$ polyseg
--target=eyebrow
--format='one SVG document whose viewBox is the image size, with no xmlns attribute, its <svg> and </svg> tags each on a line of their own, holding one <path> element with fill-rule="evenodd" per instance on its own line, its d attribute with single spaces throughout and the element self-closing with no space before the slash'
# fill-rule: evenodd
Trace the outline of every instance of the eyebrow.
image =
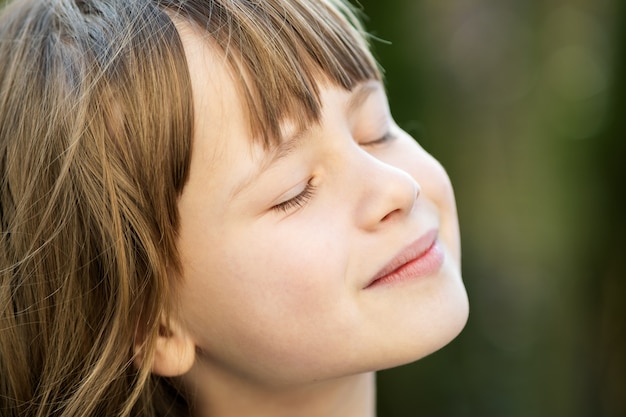
<svg viewBox="0 0 626 417">
<path fill-rule="evenodd" d="M 236 186 L 231 194 L 233 198 L 250 185 L 255 179 L 259 177 L 278 161 L 285 158 L 296 151 L 299 148 L 310 131 L 312 126 L 306 126 L 285 138 L 275 147 L 270 150 L 265 156 L 257 169 L 256 169 Z M 354 113 L 359 107 L 361 107 L 370 96 L 381 88 L 379 81 L 372 80 L 361 84 L 353 91 L 346 108 L 346 114 Z"/>
</svg>

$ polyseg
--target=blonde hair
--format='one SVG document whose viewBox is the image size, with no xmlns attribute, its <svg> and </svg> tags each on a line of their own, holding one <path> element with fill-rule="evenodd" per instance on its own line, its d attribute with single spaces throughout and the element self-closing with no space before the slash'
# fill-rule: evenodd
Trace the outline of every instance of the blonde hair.
<svg viewBox="0 0 626 417">
<path fill-rule="evenodd" d="M 202 30 L 222 48 L 240 78 L 253 136 L 269 146 L 280 140 L 280 123 L 287 118 L 307 125 L 320 119 L 319 81 L 325 80 L 349 89 L 361 80 L 381 78 L 353 9 L 341 0 L 185 0 L 17 0 L 5 7 L 0 18 L 0 377 L 0 410 L 3 416 L 141 416 L 186 415 L 187 404 L 165 379 L 150 375 L 149 365 L 160 319 L 173 308 L 168 303 L 181 270 L 175 242 L 178 223 L 177 200 L 185 184 L 189 165 L 193 127 L 191 88 L 183 48 L 172 19 L 184 19 Z M 143 342 L 144 367 L 133 367 L 133 346 L 140 334 Z"/>
</svg>

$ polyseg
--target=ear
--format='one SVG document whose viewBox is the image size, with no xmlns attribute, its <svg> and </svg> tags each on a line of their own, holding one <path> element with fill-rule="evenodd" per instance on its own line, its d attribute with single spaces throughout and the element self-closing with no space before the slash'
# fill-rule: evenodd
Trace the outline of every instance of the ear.
<svg viewBox="0 0 626 417">
<path fill-rule="evenodd" d="M 189 371 L 195 362 L 195 344 L 184 328 L 172 319 L 165 320 L 162 318 L 159 330 L 150 367 L 153 373 L 165 377 L 174 377 L 182 375 Z M 141 351 L 142 345 L 135 343 L 135 361 L 139 367 L 145 358 Z"/>
</svg>

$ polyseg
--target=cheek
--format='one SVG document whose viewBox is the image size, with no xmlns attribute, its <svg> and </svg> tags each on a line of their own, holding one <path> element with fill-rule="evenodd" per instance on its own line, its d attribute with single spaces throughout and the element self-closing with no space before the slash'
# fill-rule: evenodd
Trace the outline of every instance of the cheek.
<svg viewBox="0 0 626 417">
<path fill-rule="evenodd" d="M 272 320 L 274 316 L 286 311 L 299 311 L 307 309 L 317 302 L 315 295 L 331 288 L 324 282 L 331 279 L 332 274 L 328 263 L 321 262 L 324 242 L 319 242 L 309 236 L 305 239 L 293 239 L 283 236 L 278 232 L 282 229 L 277 227 L 274 233 L 255 233 L 253 228 L 247 236 L 239 233 L 237 239 L 230 240 L 225 236 L 217 248 L 207 250 L 204 256 L 196 256 L 193 271 L 186 277 L 190 292 L 204 292 L 208 301 L 225 309 L 232 309 L 234 314 L 252 314 L 259 320 Z"/>
<path fill-rule="evenodd" d="M 322 224 L 309 216 L 307 220 L 297 225 L 284 222 L 279 226 L 246 228 L 237 233 L 237 240 L 224 236 L 219 250 L 220 256 L 204 257 L 202 261 L 203 270 L 196 268 L 194 276 L 190 276 L 185 289 L 186 299 L 180 301 L 186 324 L 192 331 L 196 344 L 201 351 L 209 353 L 211 363 L 245 374 L 249 377 L 283 381 L 324 376 L 324 372 L 334 372 L 347 359 L 343 356 L 352 351 L 345 346 L 346 333 L 356 327 L 357 308 L 352 297 L 346 296 L 349 289 L 345 279 L 346 247 L 337 237 L 337 224 Z M 336 366 L 328 367 L 329 361 L 337 361 Z M 292 228 L 298 234 L 290 234 Z M 334 352 L 330 360 L 328 352 Z"/>
<path fill-rule="evenodd" d="M 460 268 L 460 258 L 461 254 L 460 243 L 460 235 L 455 198 L 452 186 L 449 178 L 446 172 L 439 162 L 434 159 L 430 155 L 426 154 L 425 162 L 417 174 L 421 178 L 424 195 L 436 205 L 439 211 L 441 226 L 441 232 L 454 259 Z"/>
<path fill-rule="evenodd" d="M 223 236 L 219 245 L 206 244 L 205 257 L 196 252 L 194 267 L 186 277 L 181 303 L 187 326 L 192 328 L 199 347 L 230 363 L 244 363 L 247 357 L 261 358 L 263 363 L 281 363 L 287 361 L 294 364 L 314 361 L 315 346 L 323 341 L 325 334 L 336 334 L 343 317 L 350 316 L 351 306 L 346 303 L 346 290 L 343 273 L 345 269 L 345 249 L 334 235 L 332 225 L 322 226 L 316 222 L 304 221 L 296 226 L 293 220 L 287 220 L 278 225 L 269 226 L 265 224 L 243 227 L 238 232 L 234 230 Z"/>
<path fill-rule="evenodd" d="M 272 298 L 278 306 L 285 309 L 295 307 L 299 310 L 309 307 L 308 303 L 320 302 L 315 295 L 331 295 L 339 289 L 331 284 L 337 280 L 341 269 L 343 249 L 333 232 L 335 228 L 331 225 L 318 225 L 303 213 L 298 214 L 302 214 L 285 220 L 278 224 L 261 224 L 243 228 L 241 235 L 247 234 L 246 245 L 235 245 L 231 250 L 229 265 L 224 265 L 233 277 L 239 277 L 242 286 L 248 286 L 255 291 L 264 291 L 268 298 Z"/>
</svg>

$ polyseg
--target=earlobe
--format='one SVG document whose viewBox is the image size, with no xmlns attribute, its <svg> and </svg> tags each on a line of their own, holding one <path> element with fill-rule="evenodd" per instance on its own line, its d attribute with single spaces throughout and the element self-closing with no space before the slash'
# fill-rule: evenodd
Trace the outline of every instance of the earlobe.
<svg viewBox="0 0 626 417">
<path fill-rule="evenodd" d="M 150 367 L 152 372 L 157 375 L 167 377 L 174 377 L 183 375 L 190 370 L 195 361 L 195 344 L 183 328 L 172 320 L 162 320 L 156 341 Z M 144 357 L 141 351 L 141 346 L 136 344 L 135 349 L 135 360 L 138 366 L 143 362 Z"/>
</svg>

